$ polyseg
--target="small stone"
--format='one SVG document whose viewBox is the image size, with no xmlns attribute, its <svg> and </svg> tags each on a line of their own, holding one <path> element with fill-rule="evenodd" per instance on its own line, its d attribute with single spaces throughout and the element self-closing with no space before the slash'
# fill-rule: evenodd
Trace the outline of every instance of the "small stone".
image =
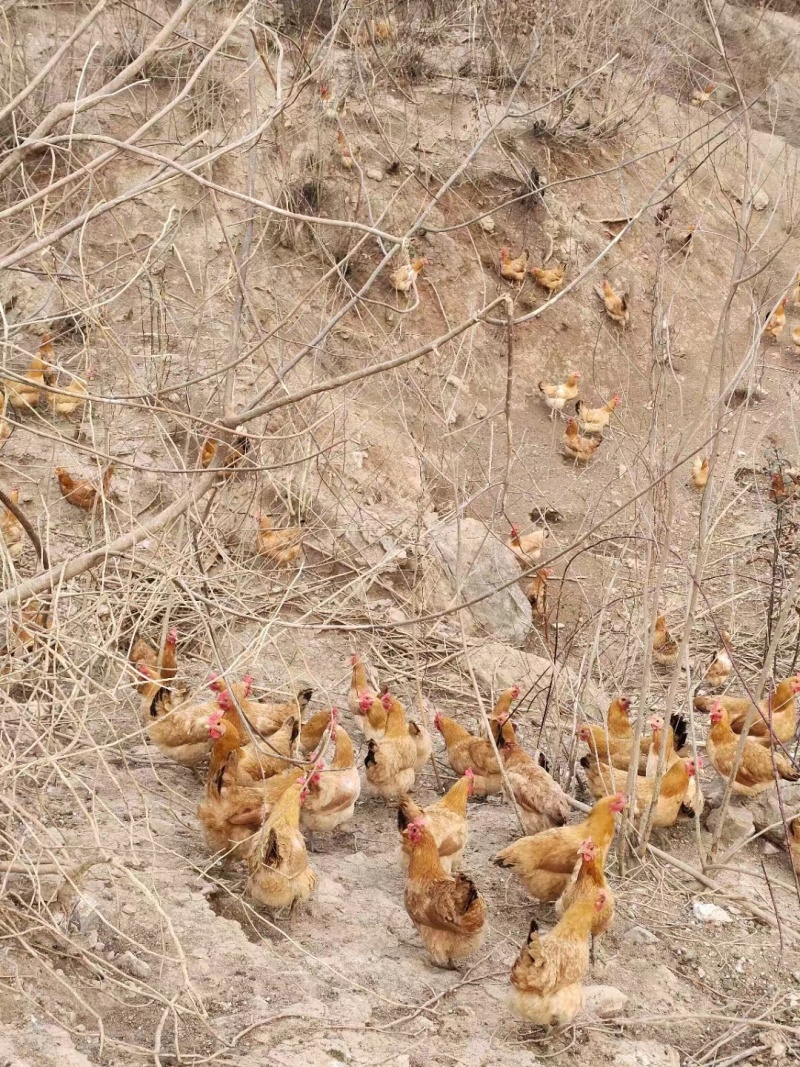
<svg viewBox="0 0 800 1067">
<path fill-rule="evenodd" d="M 396 320 L 396 316 L 395 313 L 387 309 L 385 313 L 385 321 L 390 325 L 394 324 Z"/>
<path fill-rule="evenodd" d="M 680 1056 L 675 1048 L 652 1041 L 623 1041 L 619 1042 L 622 1047 L 613 1060 L 614 1067 L 680 1067 Z"/>
<path fill-rule="evenodd" d="M 479 224 L 485 233 L 493 233 L 495 230 L 495 222 L 492 216 L 486 216 L 479 219 Z"/>
<path fill-rule="evenodd" d="M 367 178 L 377 182 L 381 182 L 384 176 L 382 172 L 376 169 L 367 169 L 365 172 Z"/>
<path fill-rule="evenodd" d="M 694 900 L 692 907 L 694 917 L 700 921 L 706 923 L 725 924 L 733 921 L 731 915 L 725 910 L 712 902 L 700 900 Z"/>
<path fill-rule="evenodd" d="M 596 1018 L 611 1018 L 623 1011 L 628 1002 L 628 996 L 615 987 L 608 985 L 593 985 L 585 987 L 585 1010 L 592 1016 Z"/>
<path fill-rule="evenodd" d="M 779 853 L 782 851 L 777 846 L 768 841 L 764 840 L 761 846 L 761 853 L 765 856 L 771 856 Z"/>
<path fill-rule="evenodd" d="M 633 927 L 624 935 L 626 939 L 634 943 L 643 944 L 654 944 L 660 942 L 658 936 L 651 931 L 641 926 Z"/>
<path fill-rule="evenodd" d="M 752 198 L 752 206 L 755 211 L 764 211 L 770 202 L 768 195 L 762 190 L 757 190 Z"/>
<path fill-rule="evenodd" d="M 474 411 L 474 415 L 476 419 L 480 420 L 485 419 L 488 413 L 486 406 L 481 403 L 475 405 Z"/>
<path fill-rule="evenodd" d="M 135 906 L 130 903 L 126 903 L 121 907 L 122 912 L 128 915 L 132 915 L 136 914 L 137 910 Z"/>
<path fill-rule="evenodd" d="M 118 966 L 123 970 L 135 977 L 142 979 L 147 978 L 151 972 L 150 966 L 145 962 L 137 957 L 129 950 L 120 955 L 118 962 Z"/>
<path fill-rule="evenodd" d="M 771 1045 L 769 1056 L 772 1060 L 780 1060 L 785 1058 L 788 1050 L 786 1044 L 780 1042 L 776 1042 Z"/>
</svg>

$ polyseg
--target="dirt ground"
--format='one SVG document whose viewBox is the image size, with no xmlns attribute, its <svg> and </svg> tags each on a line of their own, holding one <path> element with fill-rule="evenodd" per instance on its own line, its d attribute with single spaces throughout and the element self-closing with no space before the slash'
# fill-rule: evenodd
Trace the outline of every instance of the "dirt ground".
<svg viewBox="0 0 800 1067">
<path fill-rule="evenodd" d="M 6 236 L 0 273 L 5 371 L 23 374 L 46 329 L 54 333 L 60 381 L 85 376 L 93 399 L 70 420 L 45 408 L 16 416 L 0 457 L 0 489 L 15 487 L 49 558 L 2 553 L 3 590 L 130 533 L 136 543 L 102 553 L 91 569 L 55 582 L 52 631 L 25 650 L 14 640 L 21 609 L 2 595 L 10 646 L 3 655 L 0 881 L 0 1062 L 19 1067 L 231 1064 L 285 1067 L 522 1067 L 552 1060 L 616 1067 L 789 1062 L 800 1059 L 800 896 L 785 849 L 759 836 L 710 874 L 716 891 L 659 857 L 608 872 L 618 909 L 587 984 L 604 987 L 571 1030 L 554 1039 L 513 1019 L 505 1006 L 509 971 L 534 915 L 546 931 L 555 920 L 489 859 L 519 833 L 508 802 L 471 802 L 465 866 L 487 901 L 486 945 L 458 974 L 432 968 L 405 911 L 395 811 L 363 793 L 352 821 L 334 835 L 317 835 L 315 895 L 291 920 L 256 909 L 244 897 L 245 868 L 220 865 L 205 847 L 196 815 L 204 773 L 175 766 L 145 739 L 126 659 L 133 637 L 179 629 L 180 681 L 201 688 L 211 670 L 254 675 L 260 688 L 285 700 L 304 683 L 315 688 L 311 710 L 346 705 L 349 654 L 357 648 L 418 716 L 438 708 L 473 727 L 504 685 L 524 686 L 518 721 L 527 748 L 541 748 L 577 800 L 588 800 L 574 769 L 576 721 L 600 721 L 606 698 L 623 691 L 648 713 L 670 706 L 689 715 L 696 678 L 728 630 L 737 674 L 730 691 L 756 684 L 776 626 L 775 679 L 797 669 L 800 617 L 788 601 L 796 566 L 796 504 L 776 509 L 768 494 L 772 472 L 800 464 L 797 305 L 777 344 L 758 343 L 760 326 L 795 277 L 798 261 L 796 18 L 739 4 L 718 13 L 730 70 L 702 16 L 686 3 L 648 25 L 638 6 L 595 11 L 595 27 L 521 4 L 480 6 L 500 21 L 483 24 L 468 5 L 397 6 L 398 36 L 352 48 L 353 21 L 324 48 L 260 3 L 253 18 L 267 61 L 254 51 L 245 7 L 202 3 L 131 87 L 87 110 L 3 181 Z M 507 638 L 512 595 L 498 592 L 488 616 L 469 612 L 438 551 L 463 520 L 478 520 L 492 542 L 540 523 L 547 509 L 548 621 L 526 624 L 522 642 Z M 19 109 L 27 132 L 55 102 L 101 89 L 176 10 L 155 1 L 141 8 L 111 5 L 67 59 Z M 245 424 L 254 446 L 245 465 L 165 525 L 144 526 L 200 482 L 199 447 L 217 418 L 354 373 L 354 380 L 278 407 Z M 563 419 L 550 417 L 536 386 L 578 370 L 588 404 L 623 398 L 594 461 L 580 469 L 562 454 Z M 6 12 L 9 98 L 89 11 L 14 5 Z M 700 587 L 686 661 L 671 695 L 672 671 L 642 672 L 654 596 L 680 638 L 697 569 Z M 281 525 L 304 524 L 302 566 L 275 571 L 253 552 L 259 510 Z M 531 278 L 509 287 L 496 270 L 503 245 L 537 263 L 565 263 L 567 286 L 549 306 Z M 114 491 L 92 515 L 65 502 L 51 470 L 58 464 L 89 477 L 110 456 Z M 428 258 L 413 301 L 393 292 L 386 269 L 357 301 L 395 236 L 412 232 L 405 253 Z M 230 38 L 178 104 L 136 143 L 78 184 L 75 171 L 136 131 L 187 87 L 190 73 L 238 17 Z M 515 323 L 510 374 L 504 309 L 414 360 L 369 377 L 370 369 L 443 337 L 500 294 L 511 296 Z M 682 821 L 652 843 L 695 871 L 712 837 L 706 826 Z M 628 293 L 632 319 L 624 332 L 606 316 L 594 288 L 606 277 Z M 716 448 L 716 469 L 705 498 L 688 484 L 691 457 Z M 218 157 L 158 185 L 153 154 L 190 163 L 218 150 Z M 38 248 L 59 226 L 116 197 L 121 202 Z M 252 134 L 277 102 L 277 72 L 291 101 L 262 135 Z M 715 925 L 695 918 L 696 901 L 716 902 L 730 921 Z M 438 786 L 430 766 L 418 777 L 416 800 L 430 803 Z M 720 84 L 712 102 L 695 108 L 690 94 L 712 78 Z M 548 45 L 514 91 L 536 34 Z M 342 166 L 337 131 L 359 150 L 353 170 Z M 542 202 L 520 184 L 533 166 L 546 186 Z M 492 59 L 492 32 L 502 33 L 511 74 Z M 729 71 L 735 70 L 752 105 L 746 122 Z M 669 197 L 673 220 L 666 240 L 655 214 Z M 444 786 L 452 775 L 437 737 L 434 756 Z M 377 228 L 384 236 L 312 221 L 313 217 Z M 701 751 L 708 723 L 699 714 L 690 726 Z M 701 779 L 713 802 L 718 778 L 707 764 Z M 670 245 L 694 226 L 690 255 Z M 366 746 L 344 714 L 362 767 Z M 735 383 L 755 396 L 719 399 Z M 778 916 L 777 930 L 747 908 Z"/>
</svg>

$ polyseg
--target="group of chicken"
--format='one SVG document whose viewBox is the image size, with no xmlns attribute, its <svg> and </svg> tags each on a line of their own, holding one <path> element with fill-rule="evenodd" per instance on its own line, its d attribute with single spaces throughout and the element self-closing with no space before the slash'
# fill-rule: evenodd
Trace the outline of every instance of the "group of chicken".
<svg viewBox="0 0 800 1067">
<path fill-rule="evenodd" d="M 557 413 L 563 413 L 565 407 L 568 402 L 575 401 L 576 416 L 568 419 L 563 439 L 563 443 L 566 454 L 576 462 L 586 463 L 593 457 L 603 440 L 603 433 L 610 423 L 611 418 L 621 400 L 620 395 L 615 395 L 601 407 L 589 408 L 584 400 L 578 398 L 579 385 L 581 374 L 573 371 L 564 382 L 549 382 L 542 380 L 538 384 L 539 395 L 550 410 L 552 419 Z"/>
<path fill-rule="evenodd" d="M 422 809 L 410 796 L 418 772 L 433 754 L 429 730 L 408 718 L 403 704 L 385 687 L 378 692 L 370 686 L 362 658 L 352 655 L 348 708 L 366 744 L 364 767 L 368 791 L 397 807 L 401 862 L 406 867 L 405 908 L 435 965 L 451 968 L 481 947 L 486 927 L 486 905 L 474 881 L 459 869 L 468 837 L 468 800 L 510 792 L 525 835 L 495 856 L 494 863 L 513 872 L 534 899 L 555 903 L 559 922 L 543 937 L 534 921 L 511 972 L 509 1006 L 521 1018 L 557 1030 L 571 1023 L 583 1002 L 582 981 L 590 966 L 595 941 L 612 922 L 615 900 L 603 874 L 618 815 L 625 807 L 626 772 L 634 756 L 634 732 L 628 717 L 629 701 L 620 696 L 609 705 L 606 725 L 579 724 L 578 737 L 590 750 L 580 763 L 596 803 L 584 821 L 567 826 L 570 800 L 550 774 L 544 758 L 534 759 L 518 742 L 511 708 L 520 695 L 517 686 L 502 691 L 489 718 L 487 736 L 475 736 L 454 719 L 437 712 L 434 721 L 457 779 L 442 798 Z M 146 734 L 165 756 L 187 767 L 209 762 L 198 814 L 210 851 L 247 864 L 246 893 L 257 903 L 274 910 L 291 909 L 312 895 L 316 882 L 303 833 L 333 832 L 352 817 L 362 789 L 353 743 L 335 708 L 317 712 L 302 722 L 313 692 L 305 687 L 288 703 L 276 704 L 253 699 L 251 676 L 232 684 L 214 675 L 205 696 L 190 694 L 177 686 L 176 631 L 169 631 L 159 652 L 139 638 L 130 651 Z M 686 740 L 686 724 L 676 715 L 668 727 L 657 717 L 636 751 L 635 816 L 641 816 L 654 801 L 653 826 L 667 827 L 700 808 L 695 761 L 680 755 Z M 730 773 L 736 734 L 748 712 L 728 696 L 712 701 L 708 755 L 720 774 Z M 755 728 L 734 787 L 749 794 L 768 787 L 773 778 L 750 751 L 753 746 L 770 767 L 769 731 Z M 794 695 L 800 688 L 800 676 L 781 681 L 769 710 L 776 737 L 794 729 Z M 697 697 L 696 707 L 707 711 L 706 697 Z M 793 823 L 800 851 L 800 819 Z M 657 792 L 659 759 L 665 768 Z M 787 762 L 784 777 L 793 777 Z"/>
</svg>

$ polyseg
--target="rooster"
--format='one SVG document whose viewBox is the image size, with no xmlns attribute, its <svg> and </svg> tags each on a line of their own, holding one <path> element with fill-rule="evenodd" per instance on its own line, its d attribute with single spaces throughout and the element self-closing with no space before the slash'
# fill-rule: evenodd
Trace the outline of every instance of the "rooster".
<svg viewBox="0 0 800 1067">
<path fill-rule="evenodd" d="M 709 460 L 707 456 L 698 456 L 694 458 L 691 469 L 690 482 L 693 488 L 700 490 L 704 489 L 707 483 L 709 474 Z"/>
<path fill-rule="evenodd" d="M 694 106 L 703 107 L 712 97 L 716 89 L 716 83 L 708 83 L 703 90 L 698 89 L 694 91 L 691 98 L 691 102 Z"/>
<path fill-rule="evenodd" d="M 63 467 L 54 468 L 62 495 L 67 501 L 75 506 L 88 511 L 92 511 L 100 500 L 108 496 L 114 468 L 113 463 L 109 463 L 103 471 L 99 485 L 88 479 L 76 479 Z"/>
<path fill-rule="evenodd" d="M 495 865 L 512 870 L 533 898 L 545 901 L 556 901 L 565 890 L 575 867 L 577 852 L 583 841 L 589 838 L 593 840 L 603 861 L 614 836 L 616 816 L 626 807 L 626 794 L 620 792 L 598 800 L 587 817 L 580 823 L 546 830 L 531 836 L 525 836 L 499 852 L 492 861 Z"/>
<path fill-rule="evenodd" d="M 563 826 L 567 820 L 569 812 L 569 801 L 567 796 L 546 770 L 521 748 L 512 732 L 511 738 L 502 733 L 498 739 L 498 750 L 510 786 L 518 807 L 524 830 L 529 836 L 551 828 Z"/>
<path fill-rule="evenodd" d="M 524 282 L 526 274 L 529 255 L 527 249 L 523 250 L 522 255 L 513 258 L 508 249 L 504 247 L 500 251 L 500 274 L 505 280 L 520 282 Z"/>
<path fill-rule="evenodd" d="M 576 399 L 581 375 L 577 372 L 571 372 L 564 382 L 556 383 L 549 383 L 543 380 L 538 382 L 537 387 L 540 396 L 551 411 L 551 420 L 557 411 L 562 412 L 567 402 Z"/>
<path fill-rule="evenodd" d="M 412 822 L 424 824 L 434 839 L 444 873 L 448 875 L 459 869 L 468 834 L 467 817 L 467 801 L 473 790 L 474 774 L 468 767 L 465 772 L 441 799 L 422 810 L 407 794 L 401 797 L 398 806 L 398 829 L 400 833 L 400 852 L 402 860 L 406 866 L 411 853 L 411 843 L 404 832 Z"/>
<path fill-rule="evenodd" d="M 446 874 L 440 861 L 435 840 L 425 823 L 415 820 L 410 823 L 404 832 L 410 848 L 410 855 L 404 898 L 406 910 L 425 945 L 435 966 L 454 969 L 456 963 L 479 949 L 485 936 L 486 911 L 484 902 L 472 880 L 461 872 L 453 876 Z"/>
<path fill-rule="evenodd" d="M 587 838 L 581 845 L 578 851 L 578 862 L 568 885 L 555 904 L 555 912 L 560 918 L 578 900 L 589 900 L 595 905 L 602 896 L 605 903 L 600 908 L 595 908 L 591 932 L 591 958 L 594 963 L 596 950 L 600 937 L 609 929 L 614 917 L 614 897 L 606 881 L 603 860 L 598 854 L 597 847 L 591 838 Z"/>
<path fill-rule="evenodd" d="M 603 437 L 588 437 L 579 435 L 577 419 L 569 417 L 563 439 L 564 446 L 566 454 L 576 462 L 581 462 L 585 463 L 591 460 L 603 441 Z"/>
<path fill-rule="evenodd" d="M 562 264 L 553 268 L 547 269 L 533 266 L 531 272 L 537 284 L 551 293 L 556 292 L 561 289 L 564 283 L 565 270 L 565 266 Z"/>
<path fill-rule="evenodd" d="M 584 433 L 597 434 L 601 435 L 610 422 L 612 415 L 621 401 L 620 395 L 615 395 L 604 405 L 597 408 L 588 408 L 583 400 L 576 401 L 576 411 L 578 418 L 580 431 Z"/>
<path fill-rule="evenodd" d="M 288 566 L 296 561 L 301 555 L 303 531 L 301 527 L 291 528 L 273 529 L 271 516 L 259 514 L 257 518 L 259 525 L 256 540 L 256 553 L 268 560 L 278 567 Z"/>
<path fill-rule="evenodd" d="M 771 751 L 748 738 L 745 743 L 742 759 L 733 784 L 733 793 L 746 796 L 754 796 L 770 788 L 775 782 L 773 767 L 779 778 L 792 782 L 800 780 L 800 774 L 783 754 L 776 750 Z M 730 779 L 740 738 L 731 728 L 728 714 L 719 701 L 715 701 L 711 711 L 711 726 L 706 745 L 706 750 L 713 766 L 723 778 Z"/>
<path fill-rule="evenodd" d="M 542 529 L 521 536 L 517 524 L 512 524 L 510 530 L 510 536 L 507 546 L 514 554 L 523 568 L 528 569 L 532 564 L 540 561 L 545 541 L 549 538 L 549 531 Z"/>
<path fill-rule="evenodd" d="M 614 321 L 625 327 L 629 323 L 630 314 L 625 294 L 617 293 L 608 280 L 604 279 L 601 286 L 594 289 L 603 301 L 607 315 Z"/>
<path fill-rule="evenodd" d="M 308 863 L 307 850 L 300 828 L 301 806 L 308 797 L 307 782 L 300 780 L 291 783 L 283 792 L 274 805 L 249 855 L 248 862 L 250 876 L 246 885 L 246 892 L 255 902 L 274 911 L 280 911 L 289 908 L 291 916 L 299 902 L 310 898 L 316 886 L 316 875 Z"/>
<path fill-rule="evenodd" d="M 788 302 L 788 297 L 784 296 L 771 315 L 764 327 L 762 333 L 763 337 L 774 342 L 778 341 L 783 331 L 786 321 L 786 309 Z"/>
<path fill-rule="evenodd" d="M 417 746 L 409 731 L 402 705 L 395 700 L 387 713 L 385 731 L 382 741 L 369 740 L 365 761 L 366 777 L 371 790 L 388 801 L 410 791 L 415 781 L 415 769 L 418 757 Z"/>
<path fill-rule="evenodd" d="M 800 690 L 800 675 L 792 675 L 779 682 L 772 697 L 760 700 L 757 713 L 753 714 L 748 734 L 748 738 L 767 747 L 771 746 L 771 733 L 781 744 L 786 744 L 794 738 L 797 725 L 795 696 Z M 728 714 L 732 731 L 736 734 L 742 734 L 748 716 L 754 707 L 749 697 L 726 696 L 715 697 L 698 696 L 693 700 L 696 710 L 711 711 L 717 702 Z"/>
<path fill-rule="evenodd" d="M 423 257 L 413 259 L 411 263 L 402 265 L 392 272 L 390 279 L 392 286 L 399 292 L 407 294 L 416 287 L 417 278 L 425 267 L 429 264 L 429 260 Z"/>
<path fill-rule="evenodd" d="M 532 919 L 527 940 L 511 970 L 510 981 L 512 986 L 508 1001 L 510 1011 L 521 1019 L 547 1027 L 549 1031 L 559 1032 L 569 1025 L 583 1006 L 584 995 L 581 983 L 589 968 L 590 961 L 588 939 L 600 913 L 606 909 L 605 893 L 601 891 L 595 899 L 586 898 L 577 900 L 567 908 L 559 922 L 548 935 L 540 937 L 537 921 Z"/>
</svg>

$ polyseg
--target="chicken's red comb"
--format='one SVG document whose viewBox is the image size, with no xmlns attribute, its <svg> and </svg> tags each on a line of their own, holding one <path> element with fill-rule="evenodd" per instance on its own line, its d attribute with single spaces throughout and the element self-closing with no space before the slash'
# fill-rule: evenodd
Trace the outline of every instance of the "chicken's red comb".
<svg viewBox="0 0 800 1067">
<path fill-rule="evenodd" d="M 514 684 L 511 688 L 511 696 L 514 701 L 519 697 L 520 693 L 520 689 L 519 685 Z"/>
<path fill-rule="evenodd" d="M 393 699 L 390 693 L 386 691 L 381 698 L 381 702 L 385 710 L 388 711 L 391 709 Z"/>
<path fill-rule="evenodd" d="M 178 636 L 177 628 L 174 627 L 170 629 L 167 635 L 166 641 L 170 644 L 176 644 Z"/>
</svg>

